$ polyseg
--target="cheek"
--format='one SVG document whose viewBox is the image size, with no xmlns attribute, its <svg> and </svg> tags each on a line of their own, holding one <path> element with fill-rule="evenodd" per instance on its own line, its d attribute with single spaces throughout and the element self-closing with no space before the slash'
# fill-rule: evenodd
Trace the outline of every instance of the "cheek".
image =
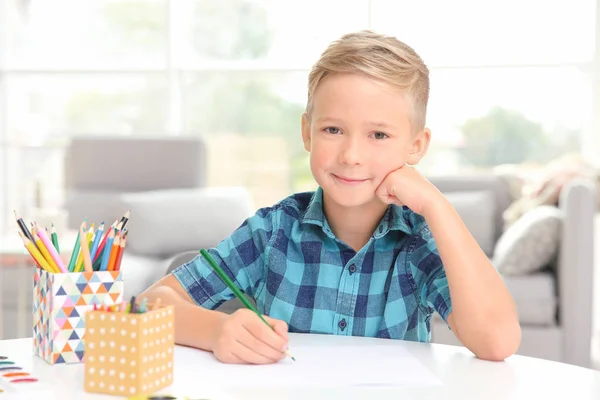
<svg viewBox="0 0 600 400">
<path fill-rule="evenodd" d="M 407 156 L 406 153 L 400 150 L 395 151 L 385 152 L 380 153 L 377 157 L 372 158 L 372 161 L 370 165 L 372 173 L 377 181 L 381 182 L 391 172 L 401 167 L 405 164 Z"/>
<path fill-rule="evenodd" d="M 328 144 L 313 140 L 311 149 L 310 156 L 311 165 L 323 165 L 327 164 L 331 162 L 332 156 L 334 153 L 331 148 L 331 146 L 326 146 Z"/>
</svg>

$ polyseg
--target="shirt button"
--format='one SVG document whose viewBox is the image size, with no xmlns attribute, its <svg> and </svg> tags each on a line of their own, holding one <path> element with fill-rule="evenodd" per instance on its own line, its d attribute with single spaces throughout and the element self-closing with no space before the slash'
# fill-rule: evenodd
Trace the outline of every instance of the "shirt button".
<svg viewBox="0 0 600 400">
<path fill-rule="evenodd" d="M 351 264 L 353 265 L 350 265 L 349 269 L 349 273 L 352 274 L 357 271 L 355 270 L 357 269 L 355 264 Z"/>
<path fill-rule="evenodd" d="M 340 320 L 338 324 L 339 328 L 343 331 L 347 325 L 345 319 L 341 319 L 343 320 Z"/>
</svg>

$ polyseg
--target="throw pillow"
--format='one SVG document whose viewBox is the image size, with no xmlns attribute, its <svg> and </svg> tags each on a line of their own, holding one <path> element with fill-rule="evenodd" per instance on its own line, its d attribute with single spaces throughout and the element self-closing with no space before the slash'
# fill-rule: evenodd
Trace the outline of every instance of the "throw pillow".
<svg viewBox="0 0 600 400">
<path fill-rule="evenodd" d="M 535 208 L 527 212 L 503 233 L 496 245 L 492 262 L 501 274 L 512 275 L 522 275 L 532 273 L 542 269 L 552 262 L 558 253 L 562 224 L 562 213 L 557 207 L 544 205 Z"/>
<path fill-rule="evenodd" d="M 169 257 L 180 252 L 216 246 L 223 239 L 240 226 L 253 212 L 252 202 L 249 193 L 242 187 L 212 187 L 208 188 L 163 190 L 123 194 L 120 199 L 124 207 L 131 210 L 131 217 L 127 227 L 130 233 L 128 237 L 127 250 L 137 254 L 160 257 Z"/>
</svg>

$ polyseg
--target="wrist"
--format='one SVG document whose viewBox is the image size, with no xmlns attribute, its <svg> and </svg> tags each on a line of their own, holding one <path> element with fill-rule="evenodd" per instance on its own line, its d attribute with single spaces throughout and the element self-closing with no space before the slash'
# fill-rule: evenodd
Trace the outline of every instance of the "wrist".
<svg viewBox="0 0 600 400">
<path fill-rule="evenodd" d="M 223 325 L 230 315 L 222 312 L 210 310 L 202 309 L 200 310 L 207 316 L 202 320 L 206 327 L 206 350 L 213 352 L 216 347 L 222 331 Z"/>
<path fill-rule="evenodd" d="M 436 189 L 436 192 L 430 196 L 427 197 L 428 200 L 423 208 L 422 215 L 429 225 L 436 220 L 437 220 L 439 216 L 447 215 L 448 209 L 452 207 L 450 203 L 444 195 Z"/>
<path fill-rule="evenodd" d="M 188 303 L 179 303 L 176 307 L 175 313 L 176 323 L 175 336 L 177 344 L 193 347 L 212 352 L 219 338 L 222 326 L 229 315 L 221 312 L 206 309 L 194 304 Z"/>
</svg>

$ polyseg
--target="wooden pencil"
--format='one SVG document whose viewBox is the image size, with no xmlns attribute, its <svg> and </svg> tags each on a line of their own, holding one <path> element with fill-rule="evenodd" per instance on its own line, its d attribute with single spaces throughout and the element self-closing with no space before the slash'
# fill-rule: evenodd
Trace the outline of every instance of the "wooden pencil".
<svg viewBox="0 0 600 400">
<path fill-rule="evenodd" d="M 81 235 L 79 231 L 78 231 L 76 239 L 67 269 L 68 269 L 69 272 L 74 272 L 77 257 L 78 257 L 80 250 L 80 239 Z"/>
<path fill-rule="evenodd" d="M 114 239 L 115 234 L 115 230 L 114 229 L 110 229 L 107 236 L 108 236 L 102 256 L 102 261 L 100 266 L 99 271 L 106 271 L 107 269 L 111 251 L 112 247 L 112 243 Z"/>
<path fill-rule="evenodd" d="M 109 235 L 109 232 L 115 229 L 117 229 L 116 228 L 118 224 L 118 220 L 115 220 L 115 221 L 107 231 L 104 236 L 99 246 L 95 256 L 96 259 L 92 261 L 96 264 L 96 263 L 98 259 L 102 259 L 101 255 L 102 255 L 107 240 Z"/>
<path fill-rule="evenodd" d="M 63 262 L 50 239 L 47 235 L 45 231 L 41 228 L 37 222 L 34 222 L 34 230 L 39 238 L 41 239 L 42 243 L 48 252 L 50 256 L 52 261 L 51 265 L 57 269 L 57 272 L 61 272 L 63 273 L 67 272 L 66 267 Z"/>
<path fill-rule="evenodd" d="M 120 221 L 121 224 L 122 222 L 121 229 L 124 229 L 126 226 L 130 218 L 131 210 L 127 210 L 123 216 Z"/>
<path fill-rule="evenodd" d="M 125 232 L 120 242 L 119 250 L 115 264 L 114 270 L 120 270 L 121 261 L 123 256 L 124 250 L 126 246 L 127 240 L 127 232 Z"/>
<path fill-rule="evenodd" d="M 48 272 L 52 273 L 56 272 L 54 270 L 46 260 L 39 250 L 30 239 L 26 237 L 23 233 L 19 231 L 18 233 L 20 237 L 21 237 L 26 248 L 32 257 L 35 261 L 37 265 Z"/>
<path fill-rule="evenodd" d="M 18 225 L 24 235 L 35 245 L 35 242 L 33 237 L 22 217 L 18 214 L 16 210 L 12 210 L 14 211 L 15 218 Z"/>
<path fill-rule="evenodd" d="M 120 247 L 120 234 L 117 234 L 114 239 L 110 251 L 109 261 L 108 263 L 107 270 L 111 271 L 114 270 L 114 269 L 116 265 L 116 261 Z"/>
<path fill-rule="evenodd" d="M 86 222 L 84 221 L 81 225 L 79 231 L 79 236 L 81 253 L 83 261 L 83 264 L 85 272 L 93 272 L 89 246 L 90 239 L 89 236 L 89 232 L 87 236 L 85 232 L 86 228 Z"/>
<path fill-rule="evenodd" d="M 34 230 L 32 235 L 33 235 L 35 245 L 37 247 L 44 258 L 50 266 L 52 271 L 55 272 L 60 272 L 60 270 L 53 259 L 49 251 L 46 247 L 41 239 Z"/>
<path fill-rule="evenodd" d="M 51 236 L 52 242 L 58 254 L 60 254 L 60 250 L 58 238 L 54 224 L 52 222 L 51 229 Z"/>
</svg>

